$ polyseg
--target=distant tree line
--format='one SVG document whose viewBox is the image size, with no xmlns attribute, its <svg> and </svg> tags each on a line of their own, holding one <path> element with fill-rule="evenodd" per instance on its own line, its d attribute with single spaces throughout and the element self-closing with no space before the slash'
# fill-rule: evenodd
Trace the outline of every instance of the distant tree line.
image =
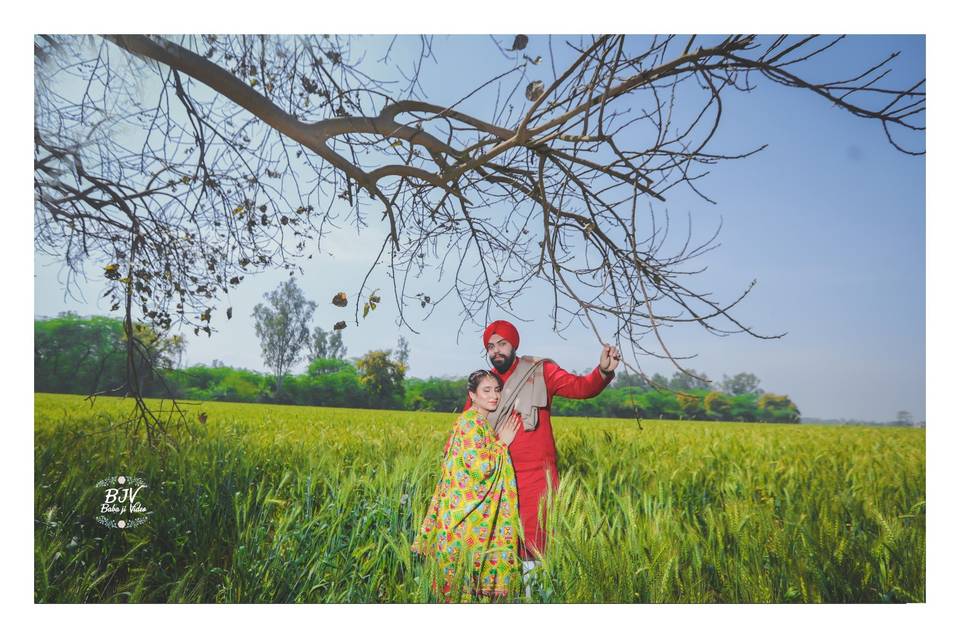
<svg viewBox="0 0 960 640">
<path fill-rule="evenodd" d="M 730 395 L 720 391 L 701 389 L 692 390 L 650 389 L 614 385 L 595 398 L 584 400 L 573 400 L 557 397 L 553 399 L 553 414 L 564 416 L 631 417 L 671 419 L 758 422 L 797 423 L 800 419 L 799 409 L 786 395 L 749 393 L 738 395 Z"/>
<path fill-rule="evenodd" d="M 230 367 L 218 362 L 179 367 L 185 347 L 183 337 L 151 340 L 148 328 L 137 326 L 144 336 L 173 396 L 184 399 L 449 412 L 461 411 L 466 397 L 466 378 L 408 378 L 409 346 L 402 336 L 395 349 L 373 350 L 358 358 L 348 358 L 340 331 L 328 332 L 315 327 L 305 345 L 309 360 L 305 373 L 289 374 L 289 356 L 280 375 Z M 619 373 L 613 385 L 597 397 L 583 401 L 554 397 L 553 414 L 560 416 L 629 417 L 676 419 L 772 422 L 799 422 L 800 411 L 789 397 L 761 391 L 757 377 L 747 372 L 724 378 L 717 389 L 705 381 L 706 376 L 693 371 L 693 377 L 679 372 L 669 379 L 657 373 L 649 381 L 630 373 Z M 122 320 L 97 316 L 86 318 L 67 312 L 55 318 L 35 320 L 35 391 L 44 392 L 86 394 L 101 392 L 110 395 L 120 391 L 126 367 Z M 142 381 L 148 395 L 161 395 L 166 392 L 153 378 Z"/>
<path fill-rule="evenodd" d="M 124 386 L 128 362 L 122 319 L 101 316 L 83 317 L 70 313 L 62 313 L 56 318 L 35 320 L 35 390 L 86 395 L 99 392 L 108 394 L 121 393 Z M 146 353 L 136 353 L 141 362 L 134 363 L 141 377 L 140 386 L 146 396 L 156 396 L 165 392 L 153 370 L 169 371 L 180 365 L 185 346 L 183 337 L 160 338 L 147 326 L 135 323 L 134 330 L 146 348 Z M 147 366 L 147 360 L 155 366 Z"/>
</svg>

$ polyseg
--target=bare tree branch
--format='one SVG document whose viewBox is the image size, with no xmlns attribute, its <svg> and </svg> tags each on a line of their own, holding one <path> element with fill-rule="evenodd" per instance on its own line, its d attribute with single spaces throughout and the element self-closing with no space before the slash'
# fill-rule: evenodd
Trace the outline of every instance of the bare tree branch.
<svg viewBox="0 0 960 640">
<path fill-rule="evenodd" d="M 75 274 L 88 259 L 103 268 L 115 306 L 164 332 L 183 323 L 210 334 L 216 300 L 255 270 L 281 268 L 294 274 L 309 245 L 321 250 L 328 229 L 349 224 L 362 230 L 371 214 L 390 228 L 356 298 L 359 302 L 379 265 L 392 281 L 399 321 L 412 330 L 411 308 L 428 315 L 441 300 L 456 299 L 467 321 L 514 313 L 513 304 L 534 286 L 552 291 L 551 315 L 557 332 L 575 322 L 589 327 L 601 341 L 600 321 L 612 321 L 622 352 L 666 358 L 682 369 L 662 330 L 666 325 L 695 322 L 714 334 L 741 333 L 769 339 L 732 315 L 746 292 L 726 303 L 693 288 L 697 260 L 713 247 L 715 236 L 697 244 L 690 235 L 674 253 L 665 252 L 670 218 L 650 210 L 648 225 L 637 216 L 638 203 L 668 202 L 673 189 L 684 187 L 712 202 L 699 182 L 715 164 L 751 156 L 764 148 L 723 152 L 712 147 L 726 115 L 723 98 L 733 91 L 750 92 L 757 77 L 818 95 L 850 115 L 878 122 L 892 145 L 908 154 L 922 154 L 925 106 L 923 78 L 896 87 L 888 82 L 897 53 L 839 79 L 812 79 L 809 63 L 852 43 L 844 38 L 729 36 L 587 37 L 559 52 L 548 42 L 553 79 L 544 84 L 533 52 L 502 51 L 506 70 L 490 79 L 478 78 L 464 97 L 445 106 L 413 97 L 423 93 L 419 75 L 437 52 L 427 37 L 398 89 L 393 68 L 385 78 L 373 77 L 394 55 L 397 38 L 387 41 L 378 66 L 363 62 L 365 41 L 340 37 L 110 35 L 99 37 L 36 36 L 35 221 L 37 250 L 60 256 Z M 485 100 L 494 107 L 491 120 L 466 107 Z M 426 277 L 436 277 L 440 294 L 423 290 Z"/>
</svg>

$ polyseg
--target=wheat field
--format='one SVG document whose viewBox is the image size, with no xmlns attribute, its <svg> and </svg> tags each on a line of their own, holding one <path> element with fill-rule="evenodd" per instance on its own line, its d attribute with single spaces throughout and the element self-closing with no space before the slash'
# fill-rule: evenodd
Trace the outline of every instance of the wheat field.
<svg viewBox="0 0 960 640">
<path fill-rule="evenodd" d="M 435 566 L 411 554 L 409 546 L 437 480 L 442 447 L 456 416 L 445 414 L 206 402 L 188 405 L 193 432 L 180 434 L 178 449 L 153 450 L 108 427 L 131 407 L 130 401 L 100 397 L 93 406 L 78 396 L 35 394 L 35 602 L 86 603 L 165 602 L 188 603 L 434 603 L 430 588 Z M 550 540 L 546 559 L 532 581 L 530 596 L 518 592 L 514 601 L 561 603 L 729 603 L 923 602 L 925 598 L 925 431 L 917 429 L 747 424 L 554 417 L 561 481 L 546 519 Z M 144 478 L 147 521 L 134 529 L 109 529 L 96 521 L 103 495 L 97 481 L 120 474 Z"/>
</svg>

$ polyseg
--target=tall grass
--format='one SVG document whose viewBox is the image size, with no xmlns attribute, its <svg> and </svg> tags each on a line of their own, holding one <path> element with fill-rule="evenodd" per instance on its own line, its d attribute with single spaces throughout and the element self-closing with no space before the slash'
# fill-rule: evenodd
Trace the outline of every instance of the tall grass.
<svg viewBox="0 0 960 640">
<path fill-rule="evenodd" d="M 125 410 L 122 401 L 103 397 L 92 409 L 77 396 L 35 395 L 35 598 L 36 602 L 432 602 L 436 565 L 412 555 L 408 547 L 425 511 L 439 471 L 439 458 L 454 415 L 205 402 L 194 409 L 210 416 L 177 451 L 154 452 L 103 428 Z M 923 430 L 645 421 L 641 431 L 633 420 L 557 418 L 554 426 L 560 458 L 561 482 L 548 513 L 549 551 L 533 582 L 531 596 L 517 595 L 522 602 L 915 602 L 925 600 L 924 434 Z M 145 525 L 127 530 L 107 529 L 94 521 L 103 494 L 94 486 L 100 479 L 119 474 L 142 476 L 150 486 L 140 496 L 151 513 Z"/>
</svg>

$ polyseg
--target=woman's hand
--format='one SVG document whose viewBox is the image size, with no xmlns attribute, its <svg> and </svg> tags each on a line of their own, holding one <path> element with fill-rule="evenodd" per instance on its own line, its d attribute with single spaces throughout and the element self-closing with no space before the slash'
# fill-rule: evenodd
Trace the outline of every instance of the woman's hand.
<svg viewBox="0 0 960 640">
<path fill-rule="evenodd" d="M 497 433 L 498 439 L 508 446 L 511 444 L 519 429 L 522 421 L 518 413 L 512 411 L 510 416 L 503 421 L 497 429 Z"/>
</svg>

